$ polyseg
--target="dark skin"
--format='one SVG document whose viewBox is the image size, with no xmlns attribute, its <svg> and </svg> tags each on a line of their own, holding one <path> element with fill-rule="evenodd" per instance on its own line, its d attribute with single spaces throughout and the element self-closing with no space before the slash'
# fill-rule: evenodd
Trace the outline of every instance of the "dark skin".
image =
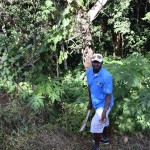
<svg viewBox="0 0 150 150">
<path fill-rule="evenodd" d="M 105 123 L 106 121 L 106 114 L 110 104 L 111 98 L 111 94 L 107 94 L 106 97 L 106 99 L 104 107 L 101 118 L 100 123 Z M 93 73 L 95 74 L 99 72 L 102 66 L 103 62 L 101 62 L 101 63 L 97 61 L 93 61 L 92 63 L 93 69 Z M 101 133 L 94 133 L 94 136 L 95 144 L 98 148 L 99 146 L 100 139 L 101 137 Z M 88 86 L 89 98 L 88 109 L 92 109 L 92 102 L 90 89 Z"/>
</svg>

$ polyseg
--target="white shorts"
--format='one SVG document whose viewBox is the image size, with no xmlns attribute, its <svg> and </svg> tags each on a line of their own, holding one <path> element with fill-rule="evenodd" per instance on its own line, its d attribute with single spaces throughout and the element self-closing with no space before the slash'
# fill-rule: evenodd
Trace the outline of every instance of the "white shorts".
<svg viewBox="0 0 150 150">
<path fill-rule="evenodd" d="M 100 123 L 101 117 L 103 110 L 104 109 L 100 108 L 98 109 L 97 109 L 93 118 L 92 117 L 90 132 L 93 133 L 103 133 L 104 127 L 109 125 L 109 122 L 108 115 L 111 109 L 110 108 L 107 110 L 106 117 L 106 122 L 104 123 Z"/>
</svg>

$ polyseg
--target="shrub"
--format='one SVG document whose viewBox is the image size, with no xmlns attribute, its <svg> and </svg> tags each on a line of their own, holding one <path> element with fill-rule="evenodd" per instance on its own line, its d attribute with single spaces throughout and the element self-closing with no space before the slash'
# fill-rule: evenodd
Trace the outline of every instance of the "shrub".
<svg viewBox="0 0 150 150">
<path fill-rule="evenodd" d="M 114 86 L 115 104 L 113 109 L 112 118 L 113 124 L 118 127 L 120 131 L 127 132 L 133 132 L 137 130 L 145 130 L 149 128 L 150 128 L 150 122 L 148 118 L 150 118 L 149 112 L 148 111 L 150 108 L 150 102 L 149 104 L 150 96 L 149 92 L 150 90 L 150 71 L 149 73 L 150 68 L 148 56 L 145 57 L 139 54 L 134 54 L 123 60 L 111 61 L 111 63 L 110 64 L 107 60 L 106 62 L 106 66 L 110 71 L 113 75 L 114 79 Z"/>
</svg>

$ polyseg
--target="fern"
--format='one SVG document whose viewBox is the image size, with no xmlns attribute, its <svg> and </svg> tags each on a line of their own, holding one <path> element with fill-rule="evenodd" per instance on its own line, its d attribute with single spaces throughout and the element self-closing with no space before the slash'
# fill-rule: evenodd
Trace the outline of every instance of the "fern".
<svg viewBox="0 0 150 150">
<path fill-rule="evenodd" d="M 44 103 L 43 102 L 44 98 L 45 97 L 40 94 L 36 94 L 38 95 L 33 94 L 28 100 L 29 101 L 28 105 L 33 109 L 36 110 L 42 107 L 44 107 Z"/>
<path fill-rule="evenodd" d="M 47 81 L 40 84 L 40 83 L 36 86 L 36 90 L 33 92 L 36 94 L 40 94 L 44 96 L 49 98 L 49 102 L 52 103 L 54 103 L 54 101 L 61 101 L 61 97 L 64 92 L 63 87 L 61 85 L 60 81 L 57 79 L 52 79 L 54 80 L 48 79 L 47 80 Z"/>
</svg>

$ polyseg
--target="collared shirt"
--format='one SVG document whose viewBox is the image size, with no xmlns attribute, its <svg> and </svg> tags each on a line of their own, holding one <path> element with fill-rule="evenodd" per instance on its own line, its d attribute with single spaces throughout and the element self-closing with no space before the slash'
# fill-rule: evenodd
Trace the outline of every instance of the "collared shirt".
<svg viewBox="0 0 150 150">
<path fill-rule="evenodd" d="M 89 86 L 91 94 L 92 104 L 95 109 L 100 108 L 104 108 L 106 98 L 106 94 L 111 94 L 111 97 L 110 108 L 112 107 L 114 103 L 113 90 L 113 85 L 112 76 L 106 69 L 102 67 L 98 73 L 96 74 L 93 73 L 93 69 L 92 67 L 88 69 L 86 73 L 88 86 Z"/>
</svg>

